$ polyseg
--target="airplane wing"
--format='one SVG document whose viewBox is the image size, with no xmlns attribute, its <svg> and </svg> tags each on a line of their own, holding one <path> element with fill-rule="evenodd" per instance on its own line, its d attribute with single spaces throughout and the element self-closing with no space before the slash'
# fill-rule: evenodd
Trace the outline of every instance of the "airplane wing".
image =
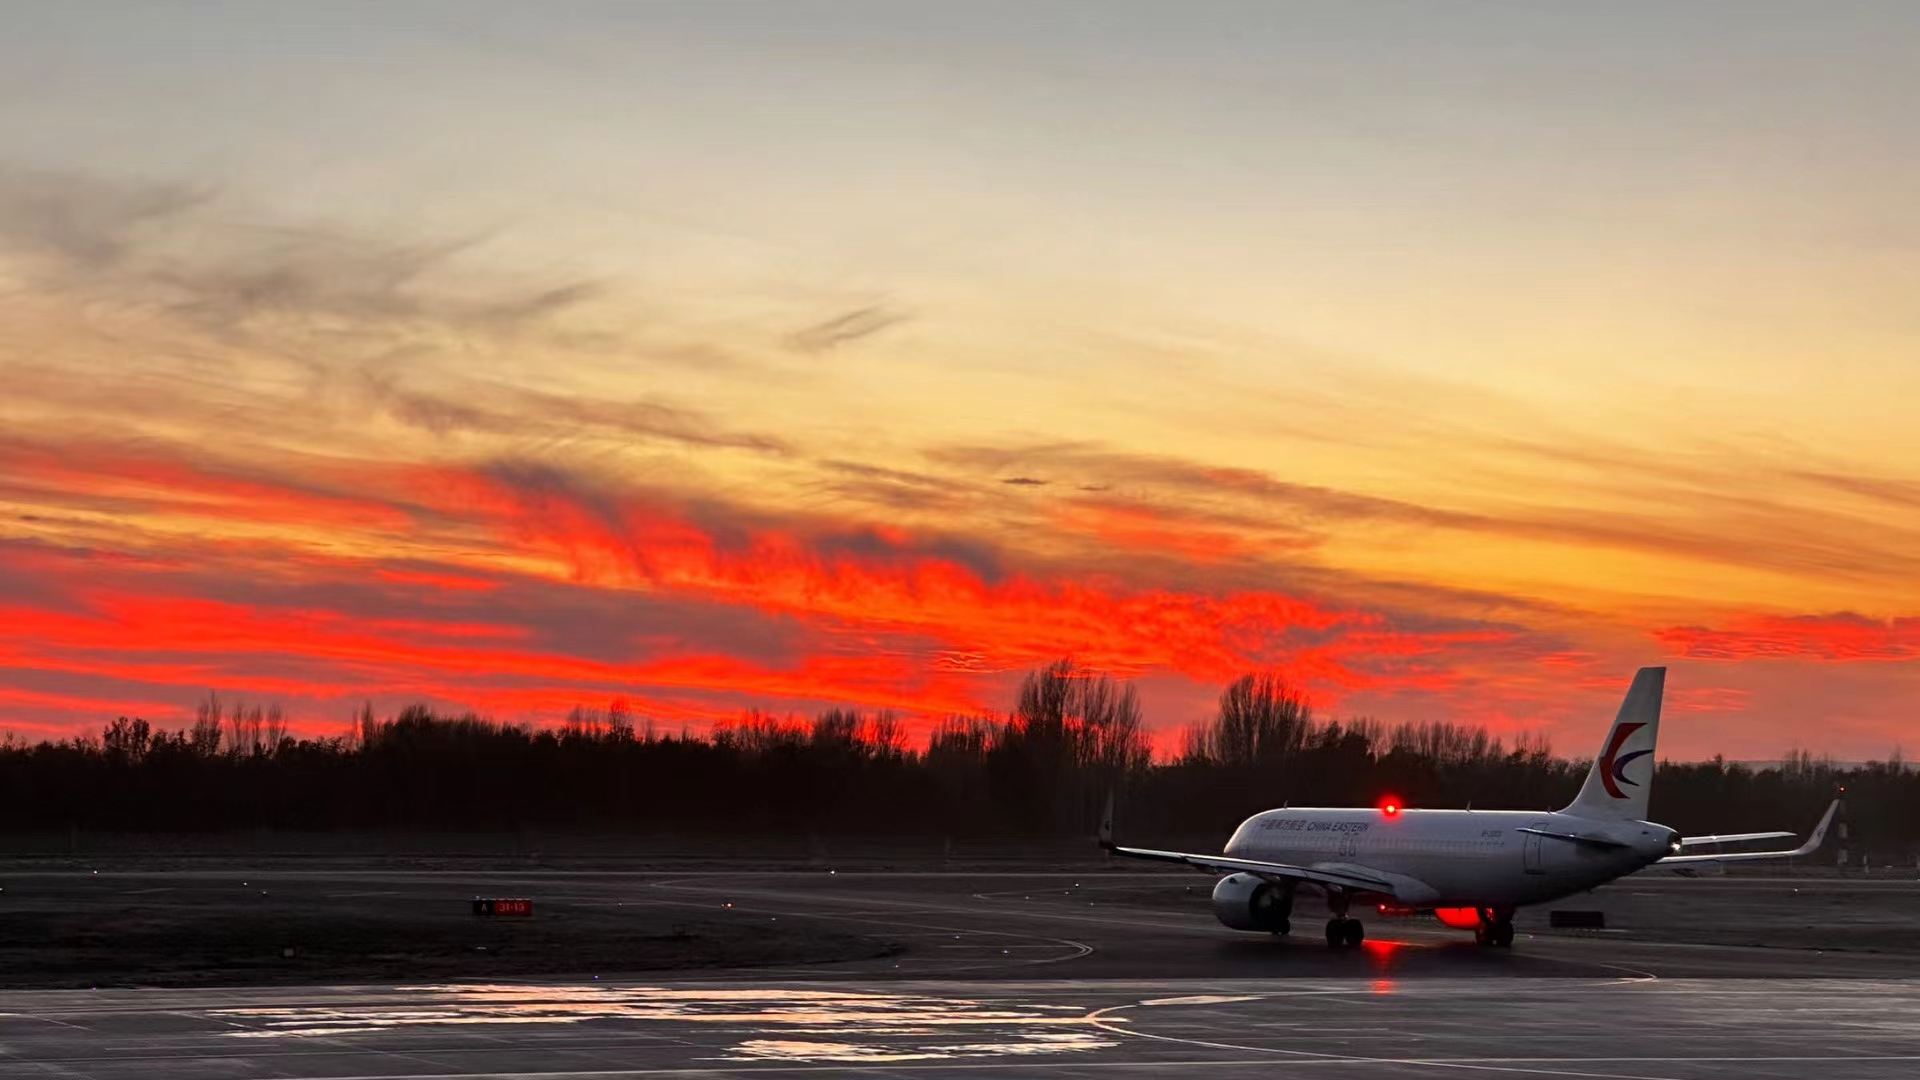
<svg viewBox="0 0 1920 1080">
<path fill-rule="evenodd" d="M 1829 826 L 1838 808 L 1840 800 L 1836 798 L 1829 806 L 1819 822 L 1806 841 L 1797 848 L 1790 850 L 1706 854 L 1698 855 L 1673 855 L 1658 860 L 1650 865 L 1667 867 L 1765 860 L 1804 856 L 1813 853 L 1822 845 Z M 1757 837 L 1767 834 L 1753 834 Z"/>
<path fill-rule="evenodd" d="M 1186 853 L 1119 846 L 1113 840 L 1114 797 L 1109 792 L 1099 828 L 1098 842 L 1103 849 L 1120 856 L 1181 864 L 1207 873 L 1222 874 L 1248 873 L 1270 881 L 1309 882 L 1323 887 L 1378 894 L 1416 903 L 1437 898 L 1440 894 L 1424 882 L 1402 875 L 1378 872 L 1349 864 L 1325 864 L 1306 866 L 1239 858 L 1223 855 Z"/>
<path fill-rule="evenodd" d="M 1205 872 L 1217 874 L 1249 873 L 1269 880 L 1292 880 L 1392 896 L 1397 895 L 1395 883 L 1383 877 L 1375 877 L 1355 868 L 1314 867 L 1236 858 L 1222 855 L 1207 855 L 1123 847 L 1102 839 L 1102 847 L 1116 855 L 1183 864 Z"/>
<path fill-rule="evenodd" d="M 1682 847 L 1696 846 L 1709 844 L 1728 843 L 1790 838 L 1796 834 L 1788 831 L 1775 831 L 1683 837 Z"/>
</svg>

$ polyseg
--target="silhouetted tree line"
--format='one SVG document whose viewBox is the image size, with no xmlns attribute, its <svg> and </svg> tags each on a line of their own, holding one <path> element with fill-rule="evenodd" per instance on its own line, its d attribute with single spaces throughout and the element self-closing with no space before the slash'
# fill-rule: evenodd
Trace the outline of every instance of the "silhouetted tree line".
<svg viewBox="0 0 1920 1080">
<path fill-rule="evenodd" d="M 1092 835 L 1107 792 L 1118 792 L 1122 837 L 1216 842 L 1247 814 L 1277 805 L 1371 805 L 1389 793 L 1410 806 L 1547 809 L 1570 801 L 1588 765 L 1555 757 L 1546 741 L 1524 736 L 1509 744 L 1476 726 L 1318 719 L 1301 693 L 1274 673 L 1249 674 L 1222 690 L 1215 716 L 1188 729 L 1176 759 L 1154 763 L 1132 685 L 1063 660 L 1028 673 L 1007 716 L 951 717 L 916 751 L 892 714 L 831 710 L 805 721 L 750 712 L 701 736 L 665 730 L 616 701 L 606 709 L 577 709 L 558 727 L 542 729 L 412 707 L 383 720 L 367 706 L 340 738 L 295 738 L 278 709 L 206 699 L 189 729 L 161 732 L 139 718 L 117 718 L 99 736 L 33 744 L 0 740 L 0 811 L 9 831 L 109 830 L 558 829 L 603 831 L 995 837 Z M 1722 762 L 1661 765 L 1651 815 L 1688 833 L 1808 828 L 1839 785 L 1848 787 L 1852 850 L 1910 862 L 1920 850 L 1920 776 L 1898 759 L 1846 770 L 1797 750 L 1777 767 L 1758 769 Z"/>
</svg>

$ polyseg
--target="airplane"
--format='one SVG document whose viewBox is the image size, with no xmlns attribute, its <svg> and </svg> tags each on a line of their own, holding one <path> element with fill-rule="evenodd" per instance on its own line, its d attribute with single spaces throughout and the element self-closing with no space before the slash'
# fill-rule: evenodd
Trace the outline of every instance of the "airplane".
<svg viewBox="0 0 1920 1080">
<path fill-rule="evenodd" d="M 1378 903 L 1383 914 L 1432 913 L 1447 926 L 1473 930 L 1480 945 L 1511 947 L 1515 909 L 1576 894 L 1650 866 L 1686 873 L 1730 863 L 1805 856 L 1820 848 L 1840 801 L 1836 797 L 1805 842 L 1792 850 L 1685 854 L 1687 848 L 1793 836 L 1788 831 L 1691 836 L 1646 820 L 1666 668 L 1640 668 L 1575 800 L 1560 812 L 1414 809 L 1389 800 L 1374 808 L 1284 808 L 1258 813 L 1242 822 L 1218 856 L 1127 847 L 1114 844 L 1111 796 L 1100 827 L 1099 844 L 1114 855 L 1176 863 L 1222 877 L 1212 892 L 1213 913 L 1228 928 L 1288 934 L 1295 892 L 1302 884 L 1324 891 L 1331 914 L 1324 933 L 1329 947 L 1357 947 L 1365 937 L 1362 923 L 1348 914 L 1355 899 Z"/>
</svg>

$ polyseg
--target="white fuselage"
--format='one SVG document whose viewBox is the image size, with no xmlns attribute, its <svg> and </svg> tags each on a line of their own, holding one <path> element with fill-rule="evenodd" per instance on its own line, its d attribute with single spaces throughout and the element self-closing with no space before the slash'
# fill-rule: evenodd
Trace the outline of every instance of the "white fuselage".
<svg viewBox="0 0 1920 1080">
<path fill-rule="evenodd" d="M 1643 821 L 1597 819 L 1556 812 L 1401 809 L 1393 814 L 1380 809 L 1269 809 L 1242 822 L 1224 849 L 1228 856 L 1310 867 L 1359 869 L 1395 883 L 1395 900 L 1422 907 L 1513 906 L 1544 902 L 1591 888 L 1637 870 L 1668 854 L 1676 837 L 1673 829 Z M 1523 833 L 1523 828 L 1610 840 L 1623 846 L 1609 847 Z"/>
</svg>

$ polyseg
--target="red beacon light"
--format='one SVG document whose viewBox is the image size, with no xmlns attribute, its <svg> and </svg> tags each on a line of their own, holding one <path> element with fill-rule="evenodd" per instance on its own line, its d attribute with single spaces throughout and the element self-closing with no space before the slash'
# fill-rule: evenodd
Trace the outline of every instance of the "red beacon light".
<svg viewBox="0 0 1920 1080">
<path fill-rule="evenodd" d="M 1379 808 L 1385 816 L 1392 817 L 1397 816 L 1402 808 L 1400 801 L 1396 797 L 1388 796 L 1379 802 Z"/>
</svg>

